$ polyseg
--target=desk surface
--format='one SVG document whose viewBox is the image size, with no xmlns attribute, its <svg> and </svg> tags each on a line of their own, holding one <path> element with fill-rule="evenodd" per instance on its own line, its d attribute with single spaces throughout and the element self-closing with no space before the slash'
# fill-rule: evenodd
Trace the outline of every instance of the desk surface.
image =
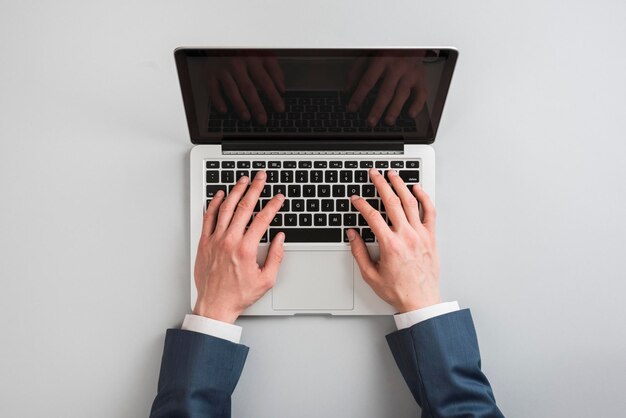
<svg viewBox="0 0 626 418">
<path fill-rule="evenodd" d="M 465 2 L 408 2 L 386 10 L 383 2 L 261 2 L 246 9 L 229 2 L 127 2 L 63 1 L 46 3 L 14 2 L 1 6 L 0 138 L 0 330 L 0 417 L 146 417 L 155 392 L 165 328 L 179 325 L 189 306 L 188 225 L 188 155 L 190 145 L 171 51 L 181 45 L 333 46 L 338 45 L 455 45 L 461 54 L 437 142 L 437 197 L 444 297 L 473 309 L 486 371 L 506 416 L 529 417 L 620 416 L 626 408 L 626 337 L 624 333 L 626 202 L 623 191 L 626 177 L 625 102 L 625 2 Z M 415 417 L 418 410 L 404 384 L 383 339 L 393 328 L 392 318 L 318 318 L 243 319 L 243 342 L 252 348 L 233 402 L 235 417 Z"/>
</svg>

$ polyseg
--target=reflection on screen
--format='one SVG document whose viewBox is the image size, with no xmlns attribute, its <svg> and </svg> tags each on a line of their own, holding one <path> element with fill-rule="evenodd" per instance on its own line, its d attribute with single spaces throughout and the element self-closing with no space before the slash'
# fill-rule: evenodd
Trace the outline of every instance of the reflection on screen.
<svg viewBox="0 0 626 418">
<path fill-rule="evenodd" d="M 416 49 L 410 50 L 216 50 L 199 51 L 184 57 L 188 80 L 189 91 L 184 91 L 186 107 L 193 107 L 190 122 L 196 123 L 199 136 L 203 138 L 243 137 L 370 137 L 396 137 L 419 138 L 433 137 L 438 121 L 433 121 L 433 110 L 442 93 L 444 100 L 448 85 L 441 86 L 449 51 Z"/>
</svg>

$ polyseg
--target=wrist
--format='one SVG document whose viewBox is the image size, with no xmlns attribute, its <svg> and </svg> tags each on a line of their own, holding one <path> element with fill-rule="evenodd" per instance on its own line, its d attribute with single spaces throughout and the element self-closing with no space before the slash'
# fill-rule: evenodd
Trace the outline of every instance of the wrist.
<svg viewBox="0 0 626 418">
<path fill-rule="evenodd" d="M 439 304 L 442 302 L 440 297 L 438 295 L 428 299 L 415 300 L 407 301 L 402 303 L 398 303 L 395 307 L 399 314 L 405 313 L 422 309 L 435 305 Z"/>
<path fill-rule="evenodd" d="M 217 307 L 205 307 L 200 304 L 196 304 L 195 308 L 193 310 L 193 314 L 215 320 L 227 323 L 234 324 L 239 315 L 239 313 L 231 310 Z"/>
</svg>

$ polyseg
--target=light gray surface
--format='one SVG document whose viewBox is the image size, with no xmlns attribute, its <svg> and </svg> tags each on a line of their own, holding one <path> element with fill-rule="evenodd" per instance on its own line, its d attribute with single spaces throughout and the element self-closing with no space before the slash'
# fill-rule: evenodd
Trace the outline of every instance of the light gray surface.
<svg viewBox="0 0 626 418">
<path fill-rule="evenodd" d="M 510 417 L 612 417 L 624 415 L 626 382 L 625 287 L 626 209 L 624 182 L 626 178 L 624 2 L 541 1 L 409 2 L 388 9 L 383 2 L 261 2 L 250 7 L 224 2 L 32 2 L 3 2 L 0 8 L 0 278 L 0 417 L 146 417 L 155 392 L 165 327 L 177 326 L 188 309 L 187 154 L 190 148 L 172 55 L 175 46 L 212 44 L 285 46 L 442 44 L 458 46 L 461 55 L 437 142 L 439 231 L 444 295 L 472 308 L 479 335 L 484 365 L 503 411 Z M 234 398 L 234 417 L 414 417 L 418 413 L 382 338 L 394 328 L 391 318 L 279 318 L 242 320 L 243 342 L 253 347 Z"/>
</svg>

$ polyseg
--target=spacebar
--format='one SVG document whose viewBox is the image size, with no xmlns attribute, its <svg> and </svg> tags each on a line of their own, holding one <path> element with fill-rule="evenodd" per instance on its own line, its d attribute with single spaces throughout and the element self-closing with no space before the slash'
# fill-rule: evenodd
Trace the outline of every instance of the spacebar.
<svg viewBox="0 0 626 418">
<path fill-rule="evenodd" d="M 276 234 L 281 231 L 285 233 L 285 242 L 341 242 L 342 234 L 342 230 L 339 228 L 314 228 L 269 228 L 270 236 L 270 240 L 273 239 Z"/>
</svg>

